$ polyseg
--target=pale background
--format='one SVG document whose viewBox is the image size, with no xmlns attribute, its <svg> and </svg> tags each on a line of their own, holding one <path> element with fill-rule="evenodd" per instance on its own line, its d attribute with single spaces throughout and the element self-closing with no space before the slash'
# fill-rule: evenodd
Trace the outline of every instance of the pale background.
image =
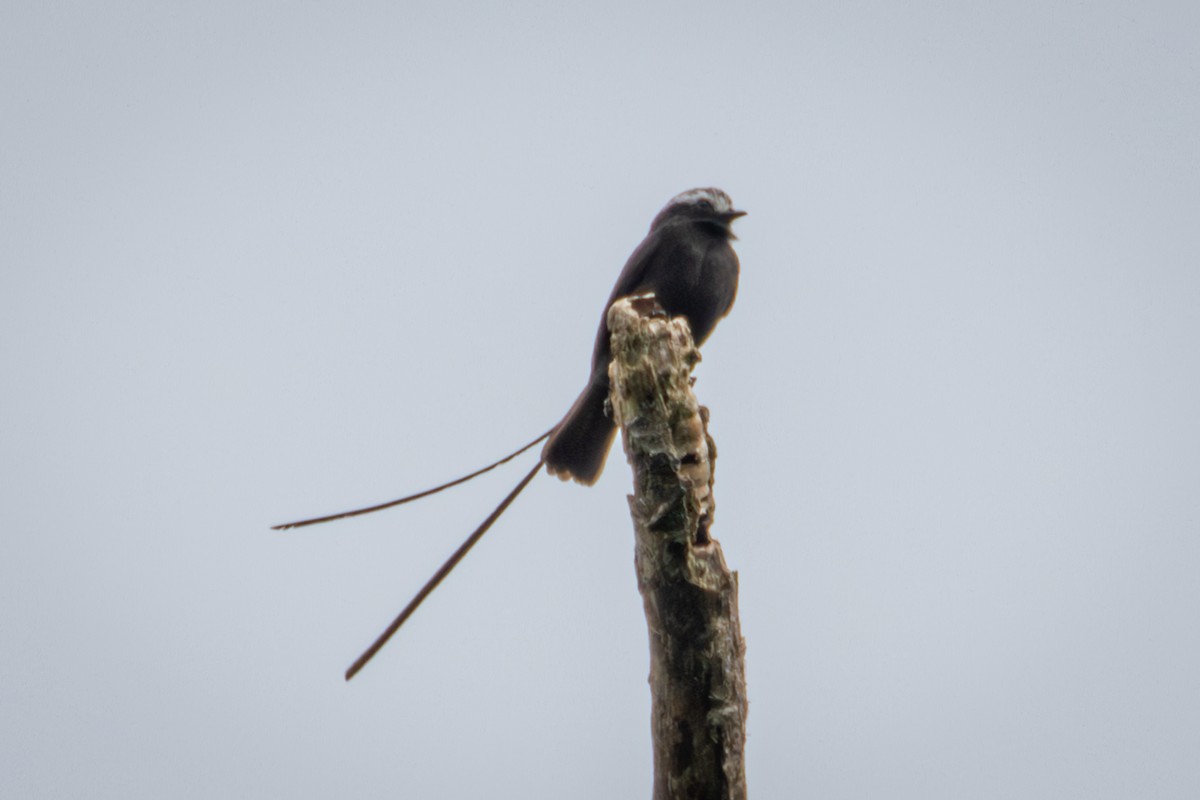
<svg viewBox="0 0 1200 800">
<path fill-rule="evenodd" d="M 405 3 L 5 3 L 0 10 L 0 797 L 22 798 L 648 797 L 650 780 L 646 634 L 633 574 L 627 467 L 618 452 L 592 490 L 541 477 L 378 660 L 348 686 L 341 672 L 522 473 L 520 465 L 415 507 L 301 532 L 271 533 L 270 523 L 388 499 L 480 466 L 553 425 L 582 386 L 601 305 L 625 259 L 667 198 L 694 185 L 722 186 L 751 214 L 737 225 L 744 276 L 736 308 L 706 346 L 696 385 L 719 445 L 716 534 L 741 578 L 750 696 L 748 784 L 758 798 L 1196 798 L 1200 793 L 1200 14 L 1195 3 Z"/>
</svg>

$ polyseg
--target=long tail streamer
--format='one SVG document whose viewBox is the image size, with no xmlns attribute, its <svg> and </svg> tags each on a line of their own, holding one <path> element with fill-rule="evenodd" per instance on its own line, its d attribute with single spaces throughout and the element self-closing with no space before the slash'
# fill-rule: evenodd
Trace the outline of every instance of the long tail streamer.
<svg viewBox="0 0 1200 800">
<path fill-rule="evenodd" d="M 416 610 L 426 598 L 459 563 L 537 474 L 543 465 L 540 459 L 533 468 L 470 536 L 460 546 L 427 582 L 393 621 L 348 669 L 345 674 L 345 678 L 348 682 L 367 664 Z"/>
<path fill-rule="evenodd" d="M 471 473 L 436 487 L 394 500 L 364 508 L 272 526 L 272 530 L 287 530 L 357 516 L 382 510 L 403 504 L 432 495 L 470 480 L 510 461 L 546 439 L 554 431 L 551 429 L 523 447 L 495 462 Z"/>
</svg>

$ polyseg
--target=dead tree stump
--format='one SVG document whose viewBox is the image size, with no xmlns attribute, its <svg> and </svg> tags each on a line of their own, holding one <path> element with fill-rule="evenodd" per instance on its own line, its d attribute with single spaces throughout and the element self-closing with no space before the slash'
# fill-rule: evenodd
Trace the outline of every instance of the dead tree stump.
<svg viewBox="0 0 1200 800">
<path fill-rule="evenodd" d="M 607 313 L 612 342 L 610 402 L 634 476 L 634 493 L 629 499 L 636 540 L 635 563 L 649 630 L 655 800 L 745 800 L 744 752 L 747 705 L 744 677 L 744 652 L 737 607 L 737 574 L 728 570 L 719 543 L 708 534 L 713 520 L 713 468 L 717 449 L 707 430 L 708 414 L 692 393 L 691 369 L 701 359 L 685 319 L 665 317 L 650 298 L 618 300 Z"/>
</svg>

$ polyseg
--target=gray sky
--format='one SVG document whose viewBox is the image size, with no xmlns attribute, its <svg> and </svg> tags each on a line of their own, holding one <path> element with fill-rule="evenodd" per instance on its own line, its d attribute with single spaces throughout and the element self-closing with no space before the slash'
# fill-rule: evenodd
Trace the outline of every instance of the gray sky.
<svg viewBox="0 0 1200 800">
<path fill-rule="evenodd" d="M 1195 3 L 926 3 L 446 4 L 7 4 L 0 11 L 0 468 L 4 512 L 0 582 L 0 796 L 25 798 L 400 797 L 642 797 L 650 788 L 646 633 L 632 568 L 628 469 L 618 451 L 592 490 L 541 477 L 395 641 L 349 686 L 341 672 L 522 473 L 519 466 L 409 509 L 281 535 L 269 524 L 388 499 L 480 466 L 554 424 L 582 386 L 603 298 L 662 203 L 692 185 L 720 185 L 751 215 L 738 223 L 743 276 L 737 305 L 706 346 L 696 385 L 720 449 L 715 533 L 740 576 L 750 695 L 748 782 L 756 798 L 1194 798 L 1200 795 L 1200 223 L 1200 14 Z"/>
</svg>

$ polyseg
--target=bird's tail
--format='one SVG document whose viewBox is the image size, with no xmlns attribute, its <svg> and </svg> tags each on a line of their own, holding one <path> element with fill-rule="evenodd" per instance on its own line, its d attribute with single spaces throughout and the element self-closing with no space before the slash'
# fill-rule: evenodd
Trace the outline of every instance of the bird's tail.
<svg viewBox="0 0 1200 800">
<path fill-rule="evenodd" d="M 423 498 L 468 481 L 510 461 L 536 445 L 551 434 L 554 428 L 534 440 L 491 464 L 461 477 L 432 488 L 391 501 L 349 511 L 272 526 L 272 530 L 286 530 L 365 514 L 389 508 Z"/>
<path fill-rule="evenodd" d="M 586 485 L 593 485 L 600 475 L 615 434 L 615 426 L 604 407 L 609 392 L 608 381 L 593 377 L 560 424 L 552 432 L 542 451 L 542 459 L 550 473 L 564 480 L 571 479 Z"/>
</svg>

